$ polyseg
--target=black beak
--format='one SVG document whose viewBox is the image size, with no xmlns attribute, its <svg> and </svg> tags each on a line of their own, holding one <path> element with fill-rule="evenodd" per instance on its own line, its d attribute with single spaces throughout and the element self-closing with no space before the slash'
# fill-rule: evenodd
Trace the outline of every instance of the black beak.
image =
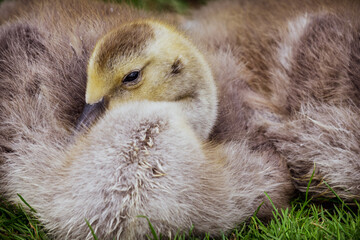
<svg viewBox="0 0 360 240">
<path fill-rule="evenodd" d="M 105 111 L 106 107 L 105 109 L 104 97 L 102 100 L 97 103 L 93 104 L 86 104 L 81 115 L 77 121 L 76 128 L 76 130 L 81 131 L 81 130 L 90 128 L 92 124 L 97 121 Z"/>
</svg>

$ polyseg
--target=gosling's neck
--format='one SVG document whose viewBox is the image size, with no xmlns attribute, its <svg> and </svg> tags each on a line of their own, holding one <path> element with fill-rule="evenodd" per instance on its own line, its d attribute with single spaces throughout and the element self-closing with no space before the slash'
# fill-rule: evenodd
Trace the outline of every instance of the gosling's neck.
<svg viewBox="0 0 360 240">
<path fill-rule="evenodd" d="M 183 111 L 188 122 L 200 139 L 204 140 L 208 138 L 215 123 L 217 116 L 217 94 L 215 85 L 212 80 L 211 80 L 209 85 L 197 91 L 192 98 L 186 98 L 179 101 L 181 107 Z"/>
</svg>

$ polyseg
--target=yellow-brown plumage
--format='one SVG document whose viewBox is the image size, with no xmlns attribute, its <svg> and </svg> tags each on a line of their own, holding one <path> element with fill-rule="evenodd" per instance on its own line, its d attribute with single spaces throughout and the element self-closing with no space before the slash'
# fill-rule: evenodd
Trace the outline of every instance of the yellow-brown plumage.
<svg viewBox="0 0 360 240">
<path fill-rule="evenodd" d="M 112 109 L 122 103 L 145 100 L 154 101 L 175 101 L 179 103 L 188 119 L 201 137 L 206 138 L 211 129 L 216 116 L 217 98 L 214 80 L 211 71 L 202 54 L 191 42 L 172 26 L 154 20 L 144 20 L 136 22 L 127 23 L 111 31 L 98 41 L 90 58 L 88 66 L 88 75 L 86 91 L 86 104 L 94 104 L 103 99 L 108 109 Z M 131 81 L 127 81 L 126 77 L 133 72 L 137 72 L 137 77 Z M 201 108 L 201 113 L 197 110 Z M 206 118 L 200 117 L 206 115 Z"/>
</svg>

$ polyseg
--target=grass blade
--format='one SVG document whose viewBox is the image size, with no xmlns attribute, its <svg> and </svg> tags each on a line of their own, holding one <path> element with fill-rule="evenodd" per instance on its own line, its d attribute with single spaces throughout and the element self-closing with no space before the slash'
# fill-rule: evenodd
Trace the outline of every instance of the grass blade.
<svg viewBox="0 0 360 240">
<path fill-rule="evenodd" d="M 148 217 L 141 215 L 140 215 L 136 217 L 145 218 L 147 220 L 149 227 L 153 236 L 153 240 L 159 240 L 159 239 L 155 231 L 155 230 L 150 221 L 148 218 Z"/>
<path fill-rule="evenodd" d="M 91 232 L 94 239 L 94 240 L 98 240 L 98 239 L 93 229 L 87 219 L 85 219 L 86 222 Z"/>
</svg>

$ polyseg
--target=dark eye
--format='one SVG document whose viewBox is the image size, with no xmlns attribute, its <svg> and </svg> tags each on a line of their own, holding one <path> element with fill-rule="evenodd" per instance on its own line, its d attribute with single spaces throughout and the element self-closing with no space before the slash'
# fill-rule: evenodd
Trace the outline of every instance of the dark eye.
<svg viewBox="0 0 360 240">
<path fill-rule="evenodd" d="M 133 71 L 129 73 L 129 74 L 124 77 L 123 82 L 124 83 L 130 83 L 136 81 L 140 76 L 140 71 L 136 70 L 137 71 Z"/>
</svg>

